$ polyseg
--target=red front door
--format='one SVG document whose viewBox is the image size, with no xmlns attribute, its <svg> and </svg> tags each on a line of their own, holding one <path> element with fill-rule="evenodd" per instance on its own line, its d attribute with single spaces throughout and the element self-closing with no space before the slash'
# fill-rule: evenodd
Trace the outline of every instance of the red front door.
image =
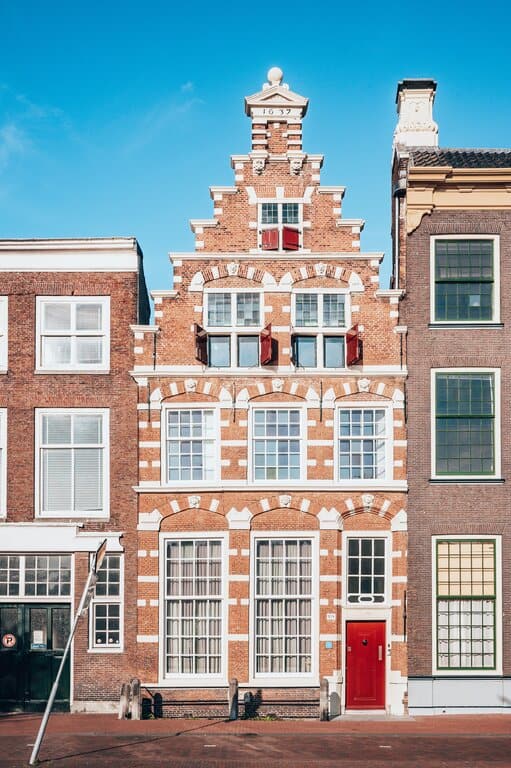
<svg viewBox="0 0 511 768">
<path fill-rule="evenodd" d="M 346 709 L 385 709 L 385 621 L 379 622 L 347 622 L 346 643 Z"/>
</svg>

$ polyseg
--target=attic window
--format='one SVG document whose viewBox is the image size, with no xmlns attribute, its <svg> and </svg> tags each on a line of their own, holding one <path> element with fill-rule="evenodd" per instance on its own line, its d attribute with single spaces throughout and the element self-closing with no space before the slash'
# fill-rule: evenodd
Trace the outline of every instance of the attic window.
<svg viewBox="0 0 511 768">
<path fill-rule="evenodd" d="M 302 230 L 303 208 L 302 204 L 297 202 L 264 202 L 259 204 L 259 246 L 262 250 L 297 251 L 302 247 Z"/>
</svg>

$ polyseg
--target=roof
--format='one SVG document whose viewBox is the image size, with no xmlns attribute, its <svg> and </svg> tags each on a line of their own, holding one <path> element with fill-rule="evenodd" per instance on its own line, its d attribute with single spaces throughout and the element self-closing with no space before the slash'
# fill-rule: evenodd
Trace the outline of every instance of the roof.
<svg viewBox="0 0 511 768">
<path fill-rule="evenodd" d="M 511 168 L 511 149 L 475 149 L 418 147 L 410 150 L 411 165 L 420 167 L 445 166 L 456 168 Z"/>
</svg>

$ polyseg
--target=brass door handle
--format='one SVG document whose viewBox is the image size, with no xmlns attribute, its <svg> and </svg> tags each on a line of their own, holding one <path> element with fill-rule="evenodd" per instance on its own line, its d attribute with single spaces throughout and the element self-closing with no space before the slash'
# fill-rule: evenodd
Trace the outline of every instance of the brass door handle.
<svg viewBox="0 0 511 768">
<path fill-rule="evenodd" d="M 378 648 L 378 661 L 382 661 L 383 659 L 383 649 L 382 645 L 379 645 Z"/>
</svg>

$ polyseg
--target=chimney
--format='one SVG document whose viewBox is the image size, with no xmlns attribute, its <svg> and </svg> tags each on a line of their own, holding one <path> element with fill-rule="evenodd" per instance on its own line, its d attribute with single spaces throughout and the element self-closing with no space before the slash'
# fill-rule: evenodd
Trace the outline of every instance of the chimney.
<svg viewBox="0 0 511 768">
<path fill-rule="evenodd" d="M 433 106 L 437 84 L 433 79 L 405 79 L 398 83 L 396 98 L 398 121 L 394 134 L 393 149 L 400 149 L 421 146 L 438 147 L 438 126 L 433 119 Z"/>
</svg>

